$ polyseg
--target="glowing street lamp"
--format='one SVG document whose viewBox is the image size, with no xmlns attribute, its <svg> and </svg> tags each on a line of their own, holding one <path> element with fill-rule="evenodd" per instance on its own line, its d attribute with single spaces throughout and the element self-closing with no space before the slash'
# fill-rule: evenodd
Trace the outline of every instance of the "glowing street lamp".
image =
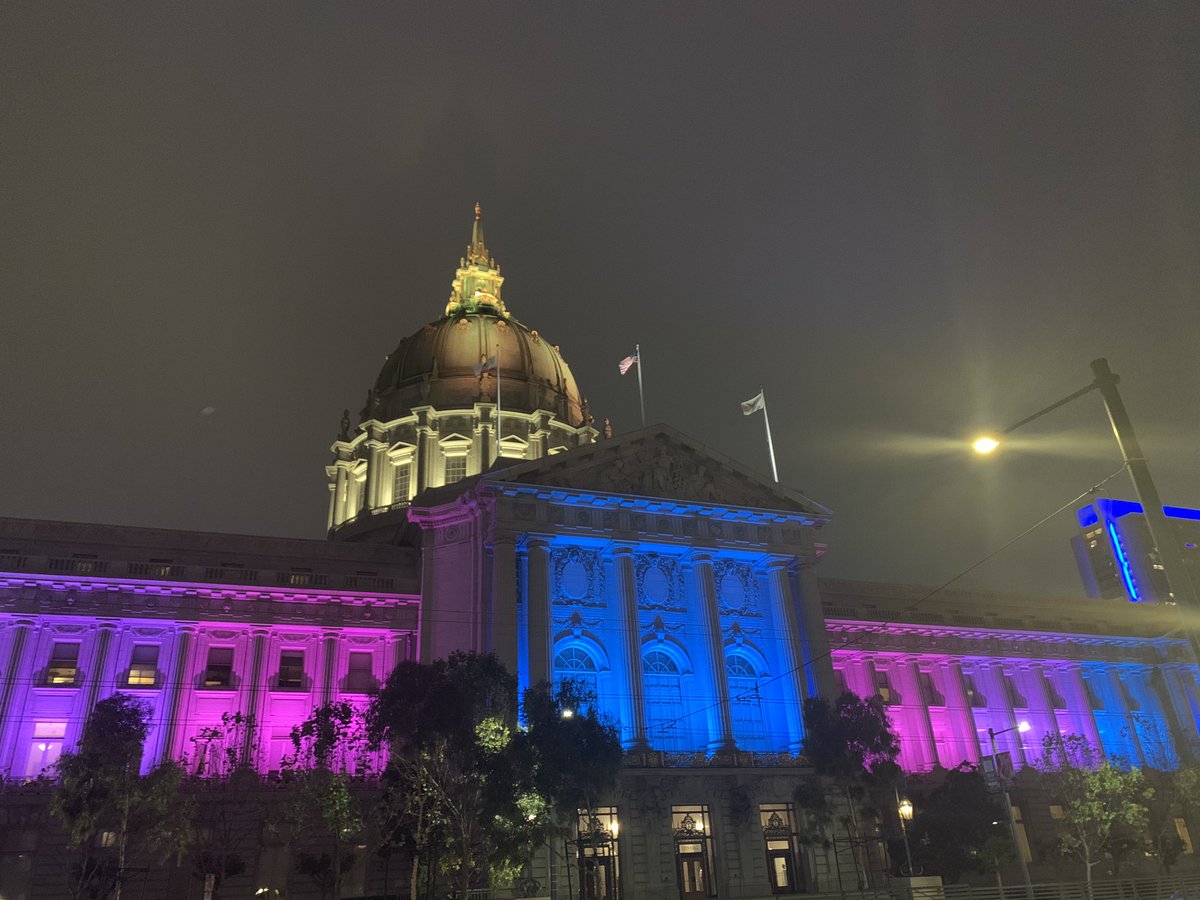
<svg viewBox="0 0 1200 900">
<path fill-rule="evenodd" d="M 907 823 L 913 819 L 914 809 L 912 802 L 908 798 L 900 799 L 898 789 L 894 789 L 896 798 L 898 816 L 900 824 L 906 856 L 907 876 L 911 878 L 914 874 L 910 845 L 907 833 Z"/>
<path fill-rule="evenodd" d="M 996 743 L 996 736 L 1013 731 L 1023 734 L 1031 729 L 1029 722 L 1022 720 L 1015 725 L 997 731 L 990 727 L 988 729 L 993 769 L 1001 784 L 1007 820 L 1014 852 L 1019 862 L 1025 888 L 1027 900 L 1035 900 L 1023 848 L 1017 839 L 1016 827 L 1013 809 L 1007 785 L 1003 781 L 1000 774 Z"/>
<path fill-rule="evenodd" d="M 999 446 L 1000 441 L 993 437 L 989 436 L 981 436 L 975 440 L 972 446 L 975 451 L 982 455 L 990 454 Z"/>
<path fill-rule="evenodd" d="M 997 433 L 978 437 L 972 445 L 977 454 L 986 455 L 995 451 L 1006 435 L 1094 390 L 1101 394 L 1113 432 L 1143 511 L 1144 518 L 1167 585 L 1168 597 L 1182 600 L 1189 609 L 1200 611 L 1200 597 L 1190 578 L 1174 531 L 1167 520 L 1162 501 L 1134 432 L 1133 427 L 1117 388 L 1120 378 L 1110 370 L 1107 360 L 1103 358 L 1091 362 L 1094 378 L 1092 383 L 1021 420 Z M 1193 634 L 1191 638 L 1194 651 L 1200 656 L 1200 640 Z"/>
</svg>

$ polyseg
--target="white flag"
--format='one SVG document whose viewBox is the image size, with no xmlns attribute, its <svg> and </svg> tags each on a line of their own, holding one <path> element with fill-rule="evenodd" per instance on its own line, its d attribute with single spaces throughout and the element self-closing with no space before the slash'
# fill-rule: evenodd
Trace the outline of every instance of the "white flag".
<svg viewBox="0 0 1200 900">
<path fill-rule="evenodd" d="M 765 400 L 762 390 L 757 395 L 749 400 L 740 403 L 743 414 L 747 416 L 765 408 Z"/>
</svg>

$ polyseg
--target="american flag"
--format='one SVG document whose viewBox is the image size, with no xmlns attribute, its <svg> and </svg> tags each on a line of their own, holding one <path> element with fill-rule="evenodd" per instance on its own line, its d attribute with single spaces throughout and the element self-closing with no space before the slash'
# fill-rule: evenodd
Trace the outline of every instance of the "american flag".
<svg viewBox="0 0 1200 900">
<path fill-rule="evenodd" d="M 636 352 L 635 354 L 628 356 L 619 362 L 618 367 L 621 375 L 626 375 L 634 365 L 638 363 L 638 355 Z"/>
</svg>

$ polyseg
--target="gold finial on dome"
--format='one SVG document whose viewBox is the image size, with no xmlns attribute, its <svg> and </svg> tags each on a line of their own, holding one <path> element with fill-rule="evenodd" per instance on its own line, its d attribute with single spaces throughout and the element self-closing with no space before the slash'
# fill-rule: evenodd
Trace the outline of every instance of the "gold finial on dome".
<svg viewBox="0 0 1200 900">
<path fill-rule="evenodd" d="M 473 223 L 471 243 L 467 249 L 467 262 L 488 267 L 491 261 L 484 240 L 484 234 L 481 216 L 481 205 L 478 201 L 475 205 L 475 218 Z"/>
<path fill-rule="evenodd" d="M 477 202 L 474 208 L 475 216 L 472 228 L 471 242 L 467 247 L 466 256 L 460 260 L 460 265 L 452 285 L 452 291 L 446 307 L 446 316 L 461 312 L 473 313 L 483 306 L 491 307 L 505 317 L 509 315 L 500 296 L 503 281 L 498 264 L 490 257 L 484 238 L 481 203 Z"/>
</svg>

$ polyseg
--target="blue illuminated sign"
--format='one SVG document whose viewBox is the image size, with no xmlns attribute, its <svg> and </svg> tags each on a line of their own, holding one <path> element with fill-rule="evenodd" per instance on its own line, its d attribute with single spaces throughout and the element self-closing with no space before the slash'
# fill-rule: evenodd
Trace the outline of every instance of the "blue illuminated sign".
<svg viewBox="0 0 1200 900">
<path fill-rule="evenodd" d="M 1109 535 L 1116 555 L 1123 581 L 1131 600 L 1136 603 L 1141 599 L 1133 578 L 1132 570 L 1114 522 L 1110 519 L 1106 524 Z"/>
</svg>

